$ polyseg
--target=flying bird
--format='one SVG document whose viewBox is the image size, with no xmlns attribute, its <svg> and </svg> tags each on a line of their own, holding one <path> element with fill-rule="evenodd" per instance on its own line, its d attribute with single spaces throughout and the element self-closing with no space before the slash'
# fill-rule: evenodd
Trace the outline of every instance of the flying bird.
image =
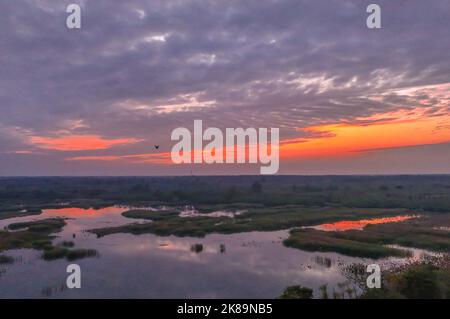
<svg viewBox="0 0 450 319">
<path fill-rule="evenodd" d="M 159 145 L 154 145 L 155 149 L 159 149 Z"/>
</svg>

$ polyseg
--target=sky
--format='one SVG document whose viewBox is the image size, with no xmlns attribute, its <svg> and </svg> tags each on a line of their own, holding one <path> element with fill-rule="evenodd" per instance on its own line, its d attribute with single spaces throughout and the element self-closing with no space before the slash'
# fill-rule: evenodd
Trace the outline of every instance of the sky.
<svg viewBox="0 0 450 319">
<path fill-rule="evenodd" d="M 448 0 L 391 0 L 387 1 L 341 0 L 229 0 L 205 1 L 183 0 L 146 0 L 116 1 L 94 0 L 0 0 L 0 176 L 81 175 L 121 175 L 258 174 L 260 165 L 244 164 L 173 164 L 170 158 L 172 130 L 178 127 L 193 129 L 194 119 L 202 119 L 204 128 L 280 128 L 280 174 L 450 174 L 450 5 Z M 81 7 L 81 29 L 66 28 L 66 5 L 77 2 Z M 368 29 L 366 7 L 373 1 L 381 6 L 382 29 Z"/>
</svg>

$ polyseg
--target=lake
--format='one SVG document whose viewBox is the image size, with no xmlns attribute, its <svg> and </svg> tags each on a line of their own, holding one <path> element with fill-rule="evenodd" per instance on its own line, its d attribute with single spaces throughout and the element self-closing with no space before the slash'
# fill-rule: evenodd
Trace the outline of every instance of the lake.
<svg viewBox="0 0 450 319">
<path fill-rule="evenodd" d="M 74 242 L 76 248 L 97 249 L 99 256 L 70 262 L 65 259 L 46 261 L 40 258 L 41 251 L 29 249 L 10 250 L 1 253 L 15 258 L 15 264 L 0 265 L 0 298 L 274 298 L 278 297 L 287 286 L 300 285 L 312 288 L 316 297 L 320 297 L 320 286 L 327 284 L 330 293 L 332 288 L 339 289 L 346 280 L 342 270 L 345 265 L 361 262 L 368 264 L 374 262 L 370 259 L 350 257 L 335 253 L 316 253 L 283 246 L 282 242 L 288 235 L 288 230 L 281 231 L 240 233 L 228 235 L 212 234 L 202 238 L 168 236 L 120 234 L 115 234 L 98 238 L 87 230 L 96 228 L 116 226 L 141 221 L 124 218 L 121 214 L 131 207 L 114 206 L 100 209 L 61 208 L 43 210 L 43 214 L 0 220 L 0 229 L 11 223 L 58 217 L 68 218 L 62 231 L 56 234 L 55 243 L 65 240 Z M 67 289 L 65 285 L 67 276 L 66 267 L 72 263 L 80 264 L 82 275 L 82 289 Z M 383 267 L 406 261 L 406 258 L 386 258 L 375 261 Z M 195 209 L 183 209 L 183 217 L 196 216 Z M 412 258 L 417 258 L 422 254 L 431 253 L 417 249 L 410 249 L 413 253 Z M 224 211 L 220 214 L 211 214 L 211 218 L 230 213 Z"/>
</svg>

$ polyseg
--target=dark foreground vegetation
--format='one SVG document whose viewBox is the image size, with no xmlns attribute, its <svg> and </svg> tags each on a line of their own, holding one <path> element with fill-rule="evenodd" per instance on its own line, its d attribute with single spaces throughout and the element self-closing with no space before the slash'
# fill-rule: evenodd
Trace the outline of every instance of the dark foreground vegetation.
<svg viewBox="0 0 450 319">
<path fill-rule="evenodd" d="M 382 286 L 381 289 L 368 289 L 362 294 L 361 298 L 367 298 L 374 299 L 378 298 L 401 299 L 450 299 L 450 255 L 445 255 L 442 257 L 431 257 L 403 266 L 392 269 L 383 274 Z"/>
<path fill-rule="evenodd" d="M 425 256 L 418 260 L 414 260 L 408 263 L 399 265 L 386 269 L 382 272 L 381 283 L 381 288 L 375 288 L 369 289 L 366 285 L 366 266 L 361 264 L 356 264 L 350 265 L 346 271 L 347 275 L 351 282 L 355 283 L 362 291 L 359 298 L 374 299 L 446 299 L 450 298 L 450 254 L 444 254 L 439 256 Z"/>
<path fill-rule="evenodd" d="M 312 299 L 313 297 L 313 290 L 309 288 L 300 286 L 301 285 L 297 285 L 295 286 L 291 286 L 286 288 L 283 293 L 279 298 L 282 299 Z"/>
</svg>

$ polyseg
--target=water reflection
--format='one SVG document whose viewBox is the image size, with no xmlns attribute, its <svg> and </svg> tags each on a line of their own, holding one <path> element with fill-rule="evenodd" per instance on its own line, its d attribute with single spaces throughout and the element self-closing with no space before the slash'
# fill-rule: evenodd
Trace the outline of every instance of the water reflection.
<svg viewBox="0 0 450 319">
<path fill-rule="evenodd" d="M 195 245 L 191 245 L 191 250 L 192 252 L 199 253 L 203 251 L 203 245 L 201 244 L 193 244 Z"/>
<path fill-rule="evenodd" d="M 399 222 L 415 218 L 418 218 L 418 216 L 412 215 L 405 215 L 403 216 L 388 217 L 382 218 L 367 219 L 352 221 L 341 221 L 333 223 L 327 223 L 316 226 L 310 227 L 312 228 L 324 231 L 338 231 L 357 230 L 361 230 L 368 225 L 380 224 L 389 223 Z"/>
<path fill-rule="evenodd" d="M 330 258 L 322 256 L 315 256 L 313 260 L 314 260 L 316 264 L 323 266 L 327 268 L 330 268 L 332 265 L 332 260 Z"/>
</svg>

